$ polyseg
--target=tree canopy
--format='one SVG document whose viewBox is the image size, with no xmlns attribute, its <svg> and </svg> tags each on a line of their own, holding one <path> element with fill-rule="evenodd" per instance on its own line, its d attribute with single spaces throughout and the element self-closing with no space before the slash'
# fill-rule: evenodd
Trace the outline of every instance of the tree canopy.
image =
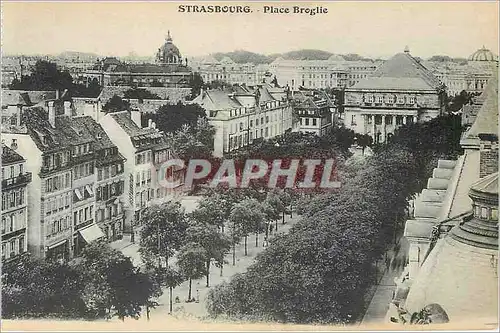
<svg viewBox="0 0 500 333">
<path fill-rule="evenodd" d="M 106 102 L 102 108 L 102 109 L 105 113 L 109 113 L 118 112 L 126 110 L 130 110 L 130 104 L 128 101 L 124 100 L 119 96 L 117 95 L 113 95 L 111 99 Z"/>
<path fill-rule="evenodd" d="M 73 79 L 68 71 L 63 71 L 58 69 L 56 64 L 45 60 L 38 60 L 35 64 L 32 72 L 30 75 L 22 76 L 20 80 L 14 79 L 8 89 L 39 91 L 46 91 L 57 90 L 62 91 L 67 89 L 70 96 L 79 97 L 97 97 L 102 89 L 96 78 L 90 82 L 88 86 L 73 82 Z"/>
<path fill-rule="evenodd" d="M 207 308 L 213 317 L 223 315 L 236 318 L 302 323 L 352 323 L 363 315 L 365 295 L 374 282 L 375 272 L 375 263 L 383 254 L 392 241 L 395 230 L 406 218 L 407 200 L 424 187 L 437 157 L 453 157 L 460 152 L 458 143 L 460 128 L 456 126 L 456 119 L 452 116 L 443 116 L 422 124 L 408 124 L 397 131 L 392 142 L 376 150 L 374 155 L 366 158 L 366 163 L 344 180 L 340 189 L 313 197 L 303 208 L 303 217 L 287 234 L 274 237 L 266 250 L 259 255 L 248 271 L 209 292 Z"/>
</svg>

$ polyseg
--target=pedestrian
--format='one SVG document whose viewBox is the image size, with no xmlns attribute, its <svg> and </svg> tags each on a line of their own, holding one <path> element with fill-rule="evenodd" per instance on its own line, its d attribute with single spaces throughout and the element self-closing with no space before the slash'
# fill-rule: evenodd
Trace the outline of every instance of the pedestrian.
<svg viewBox="0 0 500 333">
<path fill-rule="evenodd" d="M 263 247 L 267 247 L 268 245 L 267 236 L 264 237 Z"/>
</svg>

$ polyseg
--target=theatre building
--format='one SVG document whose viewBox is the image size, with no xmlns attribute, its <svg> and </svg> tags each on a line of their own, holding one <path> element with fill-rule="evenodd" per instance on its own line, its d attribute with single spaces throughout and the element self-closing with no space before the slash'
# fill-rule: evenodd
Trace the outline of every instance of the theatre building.
<svg viewBox="0 0 500 333">
<path fill-rule="evenodd" d="M 344 124 L 349 128 L 360 134 L 369 134 L 373 139 L 375 143 L 384 143 L 392 136 L 397 128 L 407 123 L 422 122 L 427 121 L 440 115 L 444 112 L 446 96 L 445 86 L 426 68 L 416 59 L 410 55 L 407 48 L 404 53 L 397 54 L 380 66 L 372 75 L 361 80 L 353 86 L 345 90 L 345 103 L 344 107 L 345 113 Z"/>
</svg>

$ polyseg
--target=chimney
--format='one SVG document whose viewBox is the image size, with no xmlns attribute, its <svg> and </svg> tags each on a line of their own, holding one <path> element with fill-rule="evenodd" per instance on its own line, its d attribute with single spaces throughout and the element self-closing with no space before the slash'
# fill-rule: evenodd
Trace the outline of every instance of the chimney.
<svg viewBox="0 0 500 333">
<path fill-rule="evenodd" d="M 48 104 L 48 119 L 50 124 L 54 129 L 55 127 L 55 117 L 56 113 L 54 105 L 54 101 L 49 101 Z"/>
<path fill-rule="evenodd" d="M 64 115 L 67 116 L 71 117 L 72 116 L 71 103 L 70 101 L 64 101 Z"/>
<path fill-rule="evenodd" d="M 56 100 L 60 99 L 59 98 L 59 91 L 57 88 L 55 92 L 56 94 Z"/>
<path fill-rule="evenodd" d="M 482 141 L 487 138 L 483 137 L 480 146 L 480 160 L 479 177 L 482 178 L 498 171 L 498 139 L 491 138 L 487 141 Z"/>
<path fill-rule="evenodd" d="M 17 139 L 12 139 L 11 145 L 11 149 L 16 150 L 18 148 Z"/>
<path fill-rule="evenodd" d="M 141 117 L 141 112 L 137 110 L 131 110 L 130 113 L 131 118 L 136 124 L 139 128 L 142 128 Z"/>
</svg>

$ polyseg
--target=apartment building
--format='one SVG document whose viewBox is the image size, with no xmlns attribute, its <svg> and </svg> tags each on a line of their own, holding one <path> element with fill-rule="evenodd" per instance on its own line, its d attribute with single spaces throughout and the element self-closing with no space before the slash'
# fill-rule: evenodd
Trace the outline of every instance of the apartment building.
<svg viewBox="0 0 500 333">
<path fill-rule="evenodd" d="M 13 142 L 12 148 L 2 144 L 1 146 L 2 184 L 1 188 L 2 196 L 2 227 L 1 231 L 2 239 L 2 260 L 12 260 L 27 251 L 28 218 L 27 205 L 27 186 L 31 181 L 31 173 L 26 171 L 25 164 L 27 160 L 16 152 L 17 148 L 17 142 Z"/>
</svg>

